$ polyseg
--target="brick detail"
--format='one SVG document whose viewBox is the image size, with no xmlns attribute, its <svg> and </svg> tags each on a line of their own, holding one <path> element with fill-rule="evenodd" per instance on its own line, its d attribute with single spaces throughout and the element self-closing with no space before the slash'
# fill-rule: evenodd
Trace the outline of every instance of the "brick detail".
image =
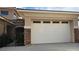
<svg viewBox="0 0 79 59">
<path fill-rule="evenodd" d="M 31 44 L 31 29 L 24 29 L 24 43 L 25 45 L 30 44 Z"/>
<path fill-rule="evenodd" d="M 79 29 L 75 28 L 77 29 L 74 29 L 75 37 L 75 43 L 79 43 Z"/>
</svg>

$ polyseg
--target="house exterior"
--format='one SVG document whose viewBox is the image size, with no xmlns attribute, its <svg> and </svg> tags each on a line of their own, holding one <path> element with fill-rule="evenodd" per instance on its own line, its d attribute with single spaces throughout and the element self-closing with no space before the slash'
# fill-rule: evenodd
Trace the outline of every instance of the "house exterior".
<svg viewBox="0 0 79 59">
<path fill-rule="evenodd" d="M 15 34 L 15 30 L 16 26 L 15 21 L 16 23 L 19 18 L 19 16 L 17 12 L 15 7 L 0 7 L 0 35 L 5 34 L 6 34 L 13 39 L 14 39 L 16 35 Z"/>
<path fill-rule="evenodd" d="M 1 7 L 0 10 L 0 16 L 1 14 L 0 21 L 0 35 L 4 33 L 5 33 L 9 34 L 11 38 L 15 41 L 16 41 L 17 45 L 22 43 L 22 44 L 26 45 L 31 44 L 35 44 L 50 43 L 58 43 L 71 42 L 75 43 L 75 42 L 79 43 L 79 35 L 78 37 L 79 33 L 78 24 L 79 12 L 74 12 L 58 11 L 52 11 L 40 10 L 42 11 L 38 10 L 19 10 L 14 7 L 4 8 Z"/>
<path fill-rule="evenodd" d="M 24 29 L 24 22 L 22 17 L 20 17 L 18 13 L 16 8 L 14 7 L 0 7 L 0 16 L 5 19 L 5 22 L 6 20 L 9 24 L 6 24 L 4 21 L 2 24 L 2 21 L 1 21 L 2 25 L 0 26 L 1 28 L 0 30 L 2 31 L 0 31 L 1 35 L 6 33 L 3 33 L 6 32 L 7 35 L 12 39 L 15 44 L 14 43 L 14 47 L 16 45 L 24 45 L 24 33 L 23 35 Z M 10 24 L 10 23 L 11 23 L 12 24 Z M 4 26 L 5 26 L 6 27 L 4 27 Z M 3 27 L 3 28 L 2 28 L 2 27 Z M 4 30 L 5 30 L 5 31 L 4 31 Z"/>
<path fill-rule="evenodd" d="M 25 45 L 30 44 L 35 44 L 50 43 L 58 43 L 71 42 L 75 42 L 75 36 L 77 35 L 78 38 L 78 36 L 75 32 L 74 34 L 74 28 L 77 29 L 78 29 L 78 19 L 79 13 L 77 12 L 69 12 L 55 11 L 45 11 L 31 10 L 18 10 L 16 11 L 20 14 L 19 15 L 23 17 L 25 22 L 24 29 L 24 43 Z"/>
<path fill-rule="evenodd" d="M 8 24 L 9 25 L 11 26 L 15 25 L 11 22 L 10 22 L 4 18 L 0 16 L 0 35 L 4 34 L 8 34 L 7 29 Z"/>
<path fill-rule="evenodd" d="M 15 19 L 17 19 L 19 15 L 18 14 L 15 7 L 0 7 L 0 15 L 5 17 L 6 18 L 10 20 Z"/>
</svg>

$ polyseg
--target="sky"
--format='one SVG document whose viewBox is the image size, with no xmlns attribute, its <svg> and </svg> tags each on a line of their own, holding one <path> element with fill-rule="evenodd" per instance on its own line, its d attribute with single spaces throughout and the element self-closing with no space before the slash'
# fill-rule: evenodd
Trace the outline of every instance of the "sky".
<svg viewBox="0 0 79 59">
<path fill-rule="evenodd" d="M 22 9 L 26 9 L 39 10 L 50 10 L 63 11 L 75 11 L 79 12 L 79 7 L 21 7 Z M 17 8 L 18 8 L 18 7 L 17 6 Z"/>
<path fill-rule="evenodd" d="M 79 0 L 0 0 L 0 7 L 11 7 L 24 8 L 22 7 L 26 8 L 25 7 L 32 9 L 41 10 L 55 10 L 68 11 L 79 11 Z"/>
<path fill-rule="evenodd" d="M 0 0 L 0 6 L 5 6 L 3 7 L 7 6 L 11 6 L 10 7 L 14 6 L 19 7 L 29 7 L 27 6 L 36 7 L 34 6 L 39 7 L 37 6 L 42 7 L 46 7 L 44 6 L 48 7 L 52 7 L 55 6 L 55 7 L 59 6 L 64 7 L 72 7 L 70 6 L 75 7 L 79 7 L 79 0 Z"/>
</svg>

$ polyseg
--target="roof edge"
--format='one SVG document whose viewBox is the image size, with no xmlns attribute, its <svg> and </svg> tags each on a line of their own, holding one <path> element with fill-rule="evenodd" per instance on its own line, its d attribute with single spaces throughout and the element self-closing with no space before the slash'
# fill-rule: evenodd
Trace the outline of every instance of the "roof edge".
<svg viewBox="0 0 79 59">
<path fill-rule="evenodd" d="M 22 12 L 34 12 L 47 13 L 60 13 L 73 14 L 79 14 L 79 12 L 73 11 L 62 11 L 50 10 L 35 10 L 25 9 L 27 10 L 21 9 L 17 9 L 17 11 Z"/>
</svg>

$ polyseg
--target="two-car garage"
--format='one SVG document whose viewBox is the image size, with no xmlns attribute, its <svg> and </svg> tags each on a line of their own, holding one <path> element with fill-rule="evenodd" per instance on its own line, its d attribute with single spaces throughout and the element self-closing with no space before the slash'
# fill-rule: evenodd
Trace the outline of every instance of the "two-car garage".
<svg viewBox="0 0 79 59">
<path fill-rule="evenodd" d="M 41 20 L 43 21 L 37 20 L 39 21 L 34 20 L 33 22 L 32 20 L 32 24 L 31 27 L 32 25 L 31 30 L 31 43 L 34 44 L 47 43 L 57 43 L 68 42 L 72 42 L 71 37 L 70 26 L 70 22 L 68 21 L 47 21 L 43 20 L 45 21 Z"/>
<path fill-rule="evenodd" d="M 74 28 L 77 27 L 77 23 L 75 26 L 75 21 L 77 21 L 79 16 L 77 13 L 73 12 L 59 11 L 47 11 L 41 10 L 43 11 L 39 10 L 19 10 L 18 12 L 23 16 L 25 21 L 24 28 L 24 44 L 26 45 L 30 44 L 34 44 L 49 43 L 68 43 L 66 42 L 70 43 L 69 42 L 75 43 L 75 37 L 76 37 L 74 33 Z"/>
</svg>

